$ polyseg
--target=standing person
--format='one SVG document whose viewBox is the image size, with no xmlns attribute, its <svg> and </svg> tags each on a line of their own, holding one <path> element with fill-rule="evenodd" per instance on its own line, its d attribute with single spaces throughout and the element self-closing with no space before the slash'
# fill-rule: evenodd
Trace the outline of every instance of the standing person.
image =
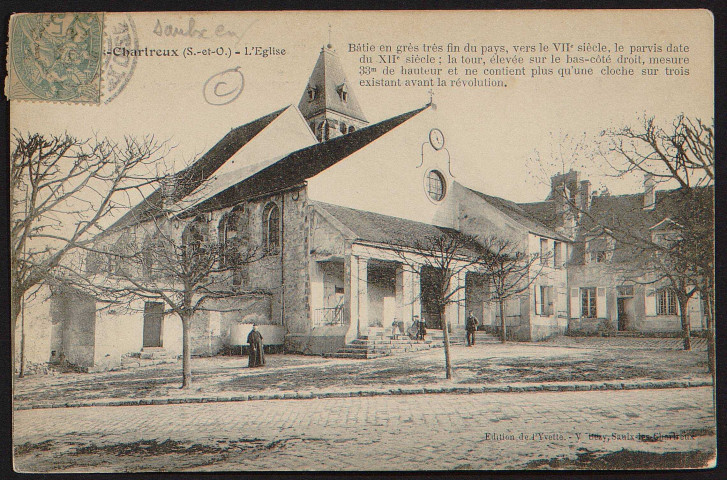
<svg viewBox="0 0 727 480">
<path fill-rule="evenodd" d="M 249 368 L 264 366 L 265 362 L 264 358 L 263 343 L 263 337 L 257 329 L 256 324 L 252 324 L 252 329 L 248 336 L 247 341 L 249 345 Z"/>
<path fill-rule="evenodd" d="M 414 321 L 417 327 L 417 339 L 420 340 L 424 340 L 425 334 L 426 334 L 425 323 L 423 320 L 420 320 L 420 317 L 417 315 L 414 316 Z"/>
<path fill-rule="evenodd" d="M 471 346 L 475 344 L 475 340 L 477 327 L 480 324 L 474 315 L 473 311 L 470 311 L 468 317 L 466 321 L 466 335 L 467 347 Z"/>
</svg>

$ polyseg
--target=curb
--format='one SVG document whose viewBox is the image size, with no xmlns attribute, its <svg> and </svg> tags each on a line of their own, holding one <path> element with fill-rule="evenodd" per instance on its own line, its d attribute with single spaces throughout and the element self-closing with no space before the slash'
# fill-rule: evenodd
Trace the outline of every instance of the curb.
<svg viewBox="0 0 727 480">
<path fill-rule="evenodd" d="M 532 392 L 539 391 L 550 392 L 608 390 L 691 388 L 712 386 L 712 381 L 659 381 L 637 382 L 610 382 L 583 384 L 556 384 L 477 386 L 442 386 L 387 388 L 333 392 L 314 392 L 310 391 L 296 392 L 256 393 L 225 396 L 174 398 L 155 398 L 151 399 L 53 403 L 15 406 L 13 410 L 92 407 L 165 405 L 196 403 L 240 402 L 246 401 L 316 399 L 333 398 L 364 397 L 394 395 L 445 394 L 466 394 Z"/>
</svg>

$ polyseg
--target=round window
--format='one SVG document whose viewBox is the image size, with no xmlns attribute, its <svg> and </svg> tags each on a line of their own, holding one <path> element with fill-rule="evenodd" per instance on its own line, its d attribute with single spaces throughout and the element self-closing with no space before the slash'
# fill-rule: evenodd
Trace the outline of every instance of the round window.
<svg viewBox="0 0 727 480">
<path fill-rule="evenodd" d="M 425 185 L 426 191 L 431 200 L 438 202 L 442 200 L 446 194 L 446 183 L 443 175 L 438 170 L 431 170 L 426 174 Z"/>
</svg>

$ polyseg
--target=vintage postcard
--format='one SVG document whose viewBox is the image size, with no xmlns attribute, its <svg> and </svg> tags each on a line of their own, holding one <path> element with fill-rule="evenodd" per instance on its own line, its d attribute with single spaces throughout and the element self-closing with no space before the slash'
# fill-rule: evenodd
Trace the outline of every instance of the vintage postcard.
<svg viewBox="0 0 727 480">
<path fill-rule="evenodd" d="M 10 18 L 5 94 L 11 105 L 10 157 L 13 372 L 13 464 L 16 471 L 42 473 L 307 470 L 574 470 L 702 469 L 716 466 L 714 299 L 714 19 L 708 10 L 19 13 Z"/>
</svg>

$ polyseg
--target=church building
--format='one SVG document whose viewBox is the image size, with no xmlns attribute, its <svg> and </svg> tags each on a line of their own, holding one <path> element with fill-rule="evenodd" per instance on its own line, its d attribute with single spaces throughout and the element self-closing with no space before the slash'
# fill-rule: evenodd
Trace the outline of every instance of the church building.
<svg viewBox="0 0 727 480">
<path fill-rule="evenodd" d="M 111 226 L 101 241 L 109 251 L 130 238 L 145 241 L 146 227 L 163 209 L 171 234 L 183 240 L 193 232 L 196 238 L 224 245 L 254 244 L 264 255 L 259 260 L 237 268 L 229 286 L 250 293 L 219 301 L 218 306 L 196 314 L 192 324 L 193 355 L 213 355 L 241 347 L 253 322 L 258 325 L 267 345 L 280 351 L 314 354 L 335 353 L 360 338 L 392 335 L 392 322 L 403 322 L 407 328 L 418 315 L 433 332 L 442 327 L 436 311 L 423 294 L 431 280 L 425 270 L 413 271 L 403 264 L 399 253 L 422 239 L 450 229 L 483 239 L 493 236 L 514 241 L 526 254 L 539 254 L 538 275 L 528 290 L 507 302 L 505 316 L 512 339 L 534 341 L 565 333 L 571 320 L 590 310 L 579 303 L 585 280 L 570 288 L 569 282 L 586 274 L 569 272 L 577 231 L 553 216 L 548 205 L 519 204 L 467 188 L 451 169 L 458 160 L 448 151 L 447 126 L 440 123 L 432 102 L 370 124 L 344 72 L 334 47 L 330 44 L 323 47 L 298 104 L 284 107 L 233 129 L 193 164 L 175 175 L 175 183 L 161 186 Z M 93 369 L 114 368 L 125 354 L 142 352 L 181 353 L 181 322 L 175 314 L 164 314 L 164 305 L 156 299 L 137 300 L 126 308 L 96 308 L 92 299 L 66 294 L 47 302 L 48 338 L 40 339 L 32 361 L 45 362 L 62 354 L 68 362 Z M 473 311 L 487 329 L 495 330 L 500 323 L 496 307 L 490 303 L 480 274 L 474 268 L 455 277 L 458 301 L 447 306 L 446 315 L 455 338 L 463 337 L 466 312 Z M 597 286 L 592 293 L 596 316 L 606 315 L 605 291 Z M 88 257 L 86 267 L 92 275 L 106 268 L 104 260 Z"/>
</svg>

